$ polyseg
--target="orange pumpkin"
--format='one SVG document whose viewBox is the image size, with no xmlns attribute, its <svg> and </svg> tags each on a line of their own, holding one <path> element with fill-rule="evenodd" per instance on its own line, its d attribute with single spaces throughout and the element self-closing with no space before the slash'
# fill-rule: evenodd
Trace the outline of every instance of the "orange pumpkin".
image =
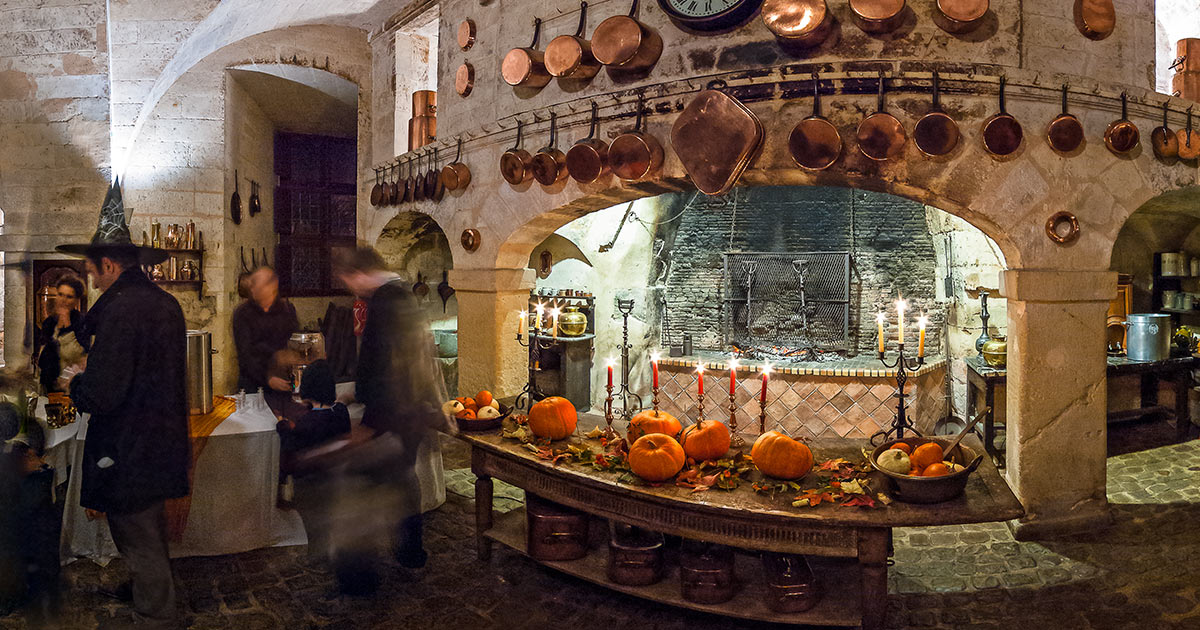
<svg viewBox="0 0 1200 630">
<path fill-rule="evenodd" d="M 469 419 L 477 419 L 476 411 L 469 409 L 463 409 L 456 414 L 456 418 Z"/>
<path fill-rule="evenodd" d="M 731 445 L 731 436 L 726 425 L 717 421 L 701 420 L 683 430 L 681 444 L 687 456 L 697 461 L 719 459 L 727 454 Z"/>
<path fill-rule="evenodd" d="M 652 482 L 662 482 L 674 477 L 684 467 L 686 456 L 683 448 L 673 437 L 662 434 L 652 433 L 638 438 L 630 448 L 627 460 L 632 472 L 643 479 Z"/>
<path fill-rule="evenodd" d="M 895 449 L 900 450 L 907 454 L 911 455 L 912 451 L 911 447 L 907 443 L 903 442 L 895 442 L 888 446 L 889 449 Z"/>
<path fill-rule="evenodd" d="M 785 480 L 793 480 L 801 478 L 810 472 L 813 464 L 813 456 L 808 446 L 778 431 L 773 430 L 762 434 L 755 442 L 751 451 L 751 458 L 759 470 L 769 477 Z"/>
<path fill-rule="evenodd" d="M 534 404 L 529 413 L 528 425 L 535 436 L 556 440 L 565 438 L 573 433 L 576 428 L 578 417 L 576 409 L 567 399 L 555 396 L 550 396 Z"/>
<path fill-rule="evenodd" d="M 941 446 L 934 442 L 927 442 L 916 447 L 910 456 L 910 461 L 914 467 L 918 467 L 922 469 L 933 464 L 941 463 L 944 460 Z"/>
<path fill-rule="evenodd" d="M 473 411 L 478 411 L 478 404 L 474 398 L 469 397 L 465 397 L 463 400 L 464 407 Z"/>
<path fill-rule="evenodd" d="M 938 463 L 930 464 L 921 472 L 921 476 L 928 477 L 935 477 L 947 475 L 951 472 L 948 466 L 940 462 Z"/>
<path fill-rule="evenodd" d="M 683 428 L 681 423 L 673 416 L 665 412 L 651 409 L 639 413 L 633 416 L 629 422 L 628 435 L 628 440 L 632 442 L 647 434 L 660 433 L 674 437 L 678 437 Z"/>
<path fill-rule="evenodd" d="M 475 401 L 479 407 L 489 406 L 494 399 L 493 394 L 487 390 L 483 390 L 478 392 L 475 398 Z"/>
</svg>

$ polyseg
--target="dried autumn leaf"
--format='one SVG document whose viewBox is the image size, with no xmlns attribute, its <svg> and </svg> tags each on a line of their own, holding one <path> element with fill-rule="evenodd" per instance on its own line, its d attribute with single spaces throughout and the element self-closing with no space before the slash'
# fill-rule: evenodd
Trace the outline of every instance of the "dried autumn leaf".
<svg viewBox="0 0 1200 630">
<path fill-rule="evenodd" d="M 593 439 L 599 438 L 603 437 L 604 433 L 605 432 L 598 427 L 594 427 L 590 432 L 585 433 L 585 437 Z"/>
<path fill-rule="evenodd" d="M 875 502 L 871 497 L 864 495 L 854 495 L 848 500 L 841 503 L 842 507 L 852 507 L 857 506 L 875 508 Z"/>
</svg>

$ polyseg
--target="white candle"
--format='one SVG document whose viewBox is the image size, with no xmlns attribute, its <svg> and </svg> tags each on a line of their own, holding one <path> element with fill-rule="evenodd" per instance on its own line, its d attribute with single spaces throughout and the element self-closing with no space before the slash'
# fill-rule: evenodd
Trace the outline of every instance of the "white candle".
<svg viewBox="0 0 1200 630">
<path fill-rule="evenodd" d="M 522 336 L 527 332 L 526 319 L 528 315 L 528 311 L 523 310 L 519 312 L 518 337 Z"/>
<path fill-rule="evenodd" d="M 541 331 L 543 319 L 544 309 L 544 305 L 540 302 L 535 306 L 536 317 L 536 321 L 534 325 L 535 330 Z"/>
<path fill-rule="evenodd" d="M 559 321 L 560 309 L 556 307 L 550 310 L 550 312 L 552 319 L 552 334 L 555 339 L 558 337 L 558 325 Z"/>
<path fill-rule="evenodd" d="M 885 342 L 884 329 L 885 315 L 882 311 L 877 314 L 876 320 L 878 331 L 878 352 L 882 355 L 885 351 Z"/>
<path fill-rule="evenodd" d="M 922 314 L 918 319 L 919 330 L 919 334 L 918 359 L 924 356 L 926 329 L 928 319 L 926 315 Z"/>
<path fill-rule="evenodd" d="M 907 308 L 907 302 L 901 298 L 896 301 L 896 308 L 898 315 L 898 341 L 900 344 L 904 344 L 904 339 L 905 319 L 904 315 Z"/>
</svg>

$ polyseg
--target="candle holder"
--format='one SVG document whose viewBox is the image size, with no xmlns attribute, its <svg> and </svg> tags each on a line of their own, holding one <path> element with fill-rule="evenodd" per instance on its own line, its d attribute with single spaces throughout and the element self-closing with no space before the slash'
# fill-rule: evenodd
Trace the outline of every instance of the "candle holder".
<svg viewBox="0 0 1200 630">
<path fill-rule="evenodd" d="M 613 394 L 614 387 L 610 384 L 606 385 L 607 396 L 604 403 L 604 417 L 606 425 L 604 436 L 607 440 L 611 440 L 619 436 L 612 426 L 614 418 L 613 413 L 613 403 L 614 399 Z"/>
<path fill-rule="evenodd" d="M 737 425 L 736 412 L 737 408 L 735 400 L 735 396 L 732 393 L 729 397 L 729 429 L 731 436 L 731 445 L 736 448 L 745 446 L 745 441 L 738 432 Z"/>
<path fill-rule="evenodd" d="M 759 422 L 760 428 L 759 433 L 760 435 L 766 432 L 766 404 L 764 399 L 760 398 L 760 407 Z"/>
<path fill-rule="evenodd" d="M 886 360 L 886 352 L 879 352 L 879 358 L 885 367 L 890 369 L 895 368 L 896 372 L 897 393 L 895 395 L 897 399 L 897 417 L 888 429 L 881 429 L 870 437 L 870 444 L 878 445 L 877 440 L 881 438 L 885 439 L 894 434 L 897 439 L 903 438 L 906 430 L 918 437 L 923 435 L 909 422 L 906 412 L 906 397 L 905 388 L 908 377 L 908 372 L 914 372 L 924 365 L 925 360 L 923 355 L 910 360 L 904 353 L 906 347 L 901 342 L 898 346 L 898 355 L 894 362 L 890 363 Z"/>
<path fill-rule="evenodd" d="M 519 344 L 528 348 L 528 374 L 527 383 L 514 402 L 514 407 L 518 409 L 524 408 L 528 413 L 535 402 L 542 400 L 546 397 L 537 386 L 536 375 L 540 370 L 540 355 L 543 350 L 547 350 L 553 345 L 553 341 L 545 341 L 539 338 L 538 331 L 540 320 L 530 331 L 527 343 L 519 332 L 516 337 Z"/>
<path fill-rule="evenodd" d="M 631 420 L 634 414 L 642 408 L 643 400 L 641 396 L 635 393 L 629 388 L 630 360 L 630 353 L 632 346 L 629 342 L 629 328 L 628 321 L 634 307 L 634 299 L 617 299 L 617 309 L 623 316 L 623 333 L 621 348 L 621 380 L 620 387 L 616 389 L 616 397 L 621 399 L 622 405 L 619 415 L 620 419 L 627 422 Z M 636 399 L 636 406 L 630 404 L 632 399 Z"/>
</svg>

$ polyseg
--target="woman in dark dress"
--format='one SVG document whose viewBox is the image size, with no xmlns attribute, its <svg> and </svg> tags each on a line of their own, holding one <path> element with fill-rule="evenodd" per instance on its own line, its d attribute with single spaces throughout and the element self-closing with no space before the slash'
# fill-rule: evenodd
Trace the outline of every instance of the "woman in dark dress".
<svg viewBox="0 0 1200 630">
<path fill-rule="evenodd" d="M 55 312 L 42 323 L 41 336 L 44 344 L 38 358 L 39 380 L 46 392 L 66 391 L 66 382 L 62 377 L 64 369 L 76 367 L 82 363 L 89 349 L 89 341 L 81 331 L 82 316 L 79 309 L 84 289 L 83 284 L 74 276 L 63 276 L 56 285 Z"/>
</svg>

